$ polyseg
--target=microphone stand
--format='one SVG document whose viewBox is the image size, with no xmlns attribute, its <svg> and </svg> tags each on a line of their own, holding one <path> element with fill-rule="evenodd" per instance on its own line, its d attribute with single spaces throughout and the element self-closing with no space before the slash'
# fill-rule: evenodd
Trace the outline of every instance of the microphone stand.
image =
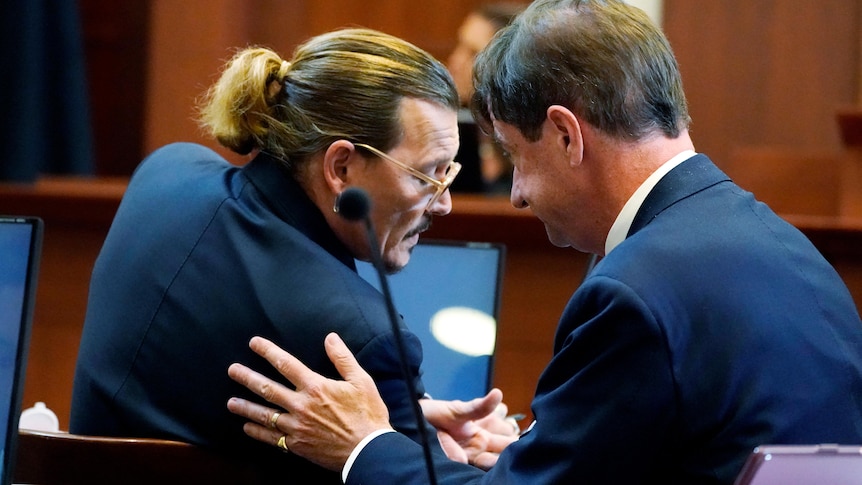
<svg viewBox="0 0 862 485">
<path fill-rule="evenodd" d="M 416 386 L 410 374 L 401 328 L 398 324 L 398 316 L 393 301 L 383 265 L 382 258 L 373 224 L 369 215 L 370 205 L 370 200 L 368 196 L 362 189 L 354 188 L 349 188 L 341 194 L 340 202 L 355 206 L 346 211 L 339 211 L 343 217 L 353 220 L 361 218 L 364 222 L 371 253 L 372 263 L 379 277 L 381 289 L 385 299 L 392 329 L 396 342 L 402 374 L 407 387 L 423 450 L 430 485 L 437 485 L 436 474 L 434 469 L 427 430 L 422 412 L 417 397 Z"/>
</svg>

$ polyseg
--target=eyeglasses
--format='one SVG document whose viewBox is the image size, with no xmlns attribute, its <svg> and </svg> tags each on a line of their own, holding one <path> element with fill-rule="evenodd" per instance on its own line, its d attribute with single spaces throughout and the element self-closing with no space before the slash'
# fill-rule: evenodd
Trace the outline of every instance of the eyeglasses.
<svg viewBox="0 0 862 485">
<path fill-rule="evenodd" d="M 451 185 L 463 166 L 459 163 L 451 160 L 446 168 L 445 174 L 442 180 L 435 179 L 393 158 L 381 151 L 369 145 L 361 143 L 354 143 L 355 146 L 366 149 L 373 154 L 390 162 L 415 177 L 423 181 L 436 187 L 436 191 L 426 206 L 426 212 L 434 204 Z"/>
</svg>

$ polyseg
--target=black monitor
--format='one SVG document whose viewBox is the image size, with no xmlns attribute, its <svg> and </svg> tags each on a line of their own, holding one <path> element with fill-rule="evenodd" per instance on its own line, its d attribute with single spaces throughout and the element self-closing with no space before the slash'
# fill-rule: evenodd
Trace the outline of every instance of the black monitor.
<svg viewBox="0 0 862 485">
<path fill-rule="evenodd" d="M 0 451 L 0 485 L 9 485 L 12 481 L 16 446 L 18 434 L 18 422 L 21 410 L 26 363 L 33 312 L 43 227 L 39 218 L 0 216 L 0 388 L 9 392 L 0 392 L 0 435 L 2 439 Z"/>
<path fill-rule="evenodd" d="M 505 249 L 501 244 L 431 240 L 423 240 L 414 248 L 409 264 L 401 271 L 388 279 L 396 310 L 401 314 L 407 326 L 421 340 L 423 351 L 422 378 L 428 394 L 435 398 L 469 400 L 483 395 L 491 388 Z M 379 279 L 371 264 L 359 262 L 358 267 L 360 275 L 379 289 Z"/>
</svg>

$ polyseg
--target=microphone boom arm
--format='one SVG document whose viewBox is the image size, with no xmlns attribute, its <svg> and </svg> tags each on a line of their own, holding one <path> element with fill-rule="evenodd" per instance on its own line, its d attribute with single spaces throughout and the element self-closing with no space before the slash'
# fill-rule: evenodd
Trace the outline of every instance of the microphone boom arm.
<svg viewBox="0 0 862 485">
<path fill-rule="evenodd" d="M 383 265 L 382 256 L 372 222 L 369 215 L 371 203 L 369 197 L 361 188 L 347 188 L 339 197 L 336 206 L 338 212 L 347 219 L 353 221 L 363 220 L 365 226 L 372 262 L 380 281 L 380 286 L 387 306 L 388 314 L 397 348 L 402 375 L 406 384 L 422 447 L 429 481 L 429 485 L 437 485 L 436 474 L 434 469 L 426 423 L 418 400 L 416 387 L 408 366 L 406 350 L 400 326 L 398 324 L 399 317 L 395 308 Z"/>
</svg>

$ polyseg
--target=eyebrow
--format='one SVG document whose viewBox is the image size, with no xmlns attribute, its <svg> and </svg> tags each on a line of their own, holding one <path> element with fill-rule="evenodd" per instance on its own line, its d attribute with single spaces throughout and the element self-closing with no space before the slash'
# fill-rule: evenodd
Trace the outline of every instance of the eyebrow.
<svg viewBox="0 0 862 485">
<path fill-rule="evenodd" d="M 420 162 L 419 166 L 423 168 L 428 168 L 433 167 L 435 168 L 446 165 L 456 160 L 458 154 L 457 151 L 454 157 L 440 157 L 434 158 L 426 162 Z"/>
</svg>

